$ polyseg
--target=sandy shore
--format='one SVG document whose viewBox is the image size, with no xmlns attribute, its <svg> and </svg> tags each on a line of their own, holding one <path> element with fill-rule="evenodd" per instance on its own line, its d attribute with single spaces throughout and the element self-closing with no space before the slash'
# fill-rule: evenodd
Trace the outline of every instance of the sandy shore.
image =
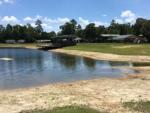
<svg viewBox="0 0 150 113">
<path fill-rule="evenodd" d="M 141 99 L 146 100 L 150 100 L 150 86 L 150 81 L 147 79 L 138 79 L 140 78 L 132 79 L 110 79 L 105 78 L 101 79 L 94 80 L 75 82 L 76 83 L 60 84 L 50 85 L 37 88 L 22 89 L 6 91 L 1 91 L 0 94 L 0 113 L 17 113 L 23 110 L 34 109 L 36 108 L 41 109 L 46 108 L 50 108 L 50 109 L 57 106 L 74 105 L 86 105 L 96 109 L 107 111 L 112 111 L 109 113 L 130 113 L 129 111 L 124 109 L 121 105 L 121 102 L 134 100 L 137 101 Z"/>
<path fill-rule="evenodd" d="M 121 102 L 131 101 L 133 100 L 137 101 L 141 99 L 144 100 L 148 100 L 150 101 L 150 69 L 149 67 L 137 67 L 139 68 L 134 68 L 141 71 L 141 73 L 139 74 L 129 76 L 125 78 L 116 79 L 104 78 L 94 80 L 80 81 L 72 83 L 64 83 L 44 86 L 40 87 L 32 88 L 20 89 L 4 91 L 0 91 L 0 113 L 18 113 L 23 110 L 36 109 L 44 109 L 42 108 L 50 109 L 57 106 L 76 105 L 86 105 L 93 108 L 100 110 L 108 111 L 110 113 L 137 113 L 135 112 L 131 112 L 126 109 L 123 108 Z M 120 59 L 123 61 L 149 61 L 150 59 L 149 57 L 145 56 L 125 56 L 113 55 L 114 57 L 113 58 L 110 54 L 106 54 L 91 52 L 85 52 L 73 51 L 65 50 L 57 49 L 59 50 L 55 50 L 55 52 L 67 53 L 74 55 L 78 55 L 97 59 L 104 60 L 111 60 L 115 61 Z"/>
<path fill-rule="evenodd" d="M 134 55 L 136 56 L 128 55 L 123 55 L 109 54 L 105 53 L 93 52 L 89 52 L 74 50 L 73 50 L 58 49 L 54 50 L 51 51 L 55 52 L 64 53 L 66 54 L 75 55 L 91 58 L 101 60 L 116 61 L 124 61 L 139 62 L 150 62 L 150 56 L 142 56 Z"/>
</svg>

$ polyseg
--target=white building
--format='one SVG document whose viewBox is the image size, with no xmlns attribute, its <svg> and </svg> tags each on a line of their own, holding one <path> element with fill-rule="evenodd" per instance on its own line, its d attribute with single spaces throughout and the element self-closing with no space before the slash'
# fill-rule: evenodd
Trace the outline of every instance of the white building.
<svg viewBox="0 0 150 113">
<path fill-rule="evenodd" d="M 13 44 L 17 42 L 14 40 L 6 40 L 5 42 L 8 44 Z"/>
<path fill-rule="evenodd" d="M 25 43 L 25 40 L 19 40 L 16 42 L 21 43 Z"/>
</svg>

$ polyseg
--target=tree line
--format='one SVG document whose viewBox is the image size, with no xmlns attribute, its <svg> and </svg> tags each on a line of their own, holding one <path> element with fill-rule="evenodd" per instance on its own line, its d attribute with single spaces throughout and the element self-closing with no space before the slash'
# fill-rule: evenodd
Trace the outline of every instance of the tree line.
<svg viewBox="0 0 150 113">
<path fill-rule="evenodd" d="M 97 26 L 93 23 L 88 24 L 84 29 L 83 29 L 81 25 L 77 23 L 77 21 L 73 19 L 69 22 L 66 22 L 64 25 L 60 26 L 60 32 L 56 33 L 54 31 L 50 32 L 45 32 L 42 27 L 42 22 L 41 20 L 37 20 L 35 23 L 36 27 L 34 27 L 29 24 L 23 26 L 19 25 L 15 25 L 13 26 L 9 24 L 6 26 L 0 25 L 0 42 L 5 42 L 5 40 L 24 40 L 27 42 L 34 42 L 37 40 L 48 40 L 57 35 L 61 36 L 62 35 L 72 35 L 77 36 L 83 39 L 87 40 L 91 42 L 98 40 L 104 41 L 103 40 L 103 36 L 102 38 L 101 34 L 118 34 L 122 35 L 131 34 L 138 35 L 136 36 L 142 35 L 147 38 L 150 43 L 150 20 L 149 20 L 142 18 L 138 18 L 133 26 L 131 23 L 121 24 L 117 23 L 114 19 L 108 27 L 102 26 Z"/>
<path fill-rule="evenodd" d="M 31 26 L 31 24 L 28 24 L 23 26 L 19 25 L 15 25 L 13 26 L 9 24 L 8 25 L 4 27 L 3 25 L 0 25 L 0 42 L 5 42 L 7 40 L 24 40 L 28 43 L 35 42 L 37 40 L 47 40 L 51 38 L 52 37 L 56 36 L 56 33 L 54 31 L 50 32 L 49 33 L 44 31 L 42 27 L 42 22 L 41 20 L 37 20 L 35 23 L 36 27 Z"/>
</svg>

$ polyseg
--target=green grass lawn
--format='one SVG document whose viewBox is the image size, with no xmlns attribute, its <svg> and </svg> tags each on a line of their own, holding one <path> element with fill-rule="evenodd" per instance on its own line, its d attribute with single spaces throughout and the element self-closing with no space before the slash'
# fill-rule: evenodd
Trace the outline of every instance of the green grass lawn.
<svg viewBox="0 0 150 113">
<path fill-rule="evenodd" d="M 75 46 L 69 47 L 64 48 L 64 49 L 71 50 L 79 50 L 86 51 L 95 52 L 110 53 L 122 55 L 150 55 L 150 44 L 131 44 L 115 43 L 87 43 L 83 44 L 79 44 Z"/>
<path fill-rule="evenodd" d="M 134 102 L 127 102 L 123 103 L 123 105 L 124 107 L 129 109 L 133 111 L 136 111 L 142 113 L 150 113 L 150 101 L 142 101 L 136 102 L 132 101 Z"/>
<path fill-rule="evenodd" d="M 107 113 L 105 112 L 100 112 L 96 110 L 89 108 L 85 107 L 73 106 L 68 106 L 66 107 L 61 107 L 55 108 L 52 110 L 39 110 L 27 111 L 19 112 L 22 113 Z"/>
</svg>

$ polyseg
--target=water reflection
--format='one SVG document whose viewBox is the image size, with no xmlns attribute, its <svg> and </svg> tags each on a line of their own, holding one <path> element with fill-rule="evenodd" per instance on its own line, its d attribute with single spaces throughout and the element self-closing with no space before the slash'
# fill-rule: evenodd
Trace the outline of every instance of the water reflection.
<svg viewBox="0 0 150 113">
<path fill-rule="evenodd" d="M 118 67 L 122 66 L 120 67 L 124 66 L 131 67 L 133 66 L 131 62 L 116 62 L 112 61 L 108 63 L 113 67 L 117 66 Z"/>
<path fill-rule="evenodd" d="M 75 70 L 77 65 L 79 64 L 81 59 L 78 57 L 64 54 L 54 53 L 56 54 L 52 54 L 52 60 L 58 61 L 56 62 L 58 63 L 62 66 L 67 69 L 70 69 Z"/>
<path fill-rule="evenodd" d="M 88 58 L 82 58 L 84 65 L 91 70 L 94 70 L 96 66 L 96 61 Z"/>
<path fill-rule="evenodd" d="M 9 61 L 4 61 L 0 60 L 0 89 L 10 89 L 26 87 L 36 86 L 59 82 L 69 82 L 77 80 L 84 80 L 102 77 L 118 77 L 123 76 L 127 73 L 134 73 L 134 70 L 129 69 L 127 68 L 123 69 L 117 68 L 113 68 L 115 65 L 115 67 L 119 66 L 129 66 L 131 65 L 127 63 L 117 62 L 99 61 L 86 58 L 68 55 L 50 52 L 41 51 L 37 50 L 21 49 L 0 49 L 0 58 L 11 58 L 15 60 Z"/>
</svg>

